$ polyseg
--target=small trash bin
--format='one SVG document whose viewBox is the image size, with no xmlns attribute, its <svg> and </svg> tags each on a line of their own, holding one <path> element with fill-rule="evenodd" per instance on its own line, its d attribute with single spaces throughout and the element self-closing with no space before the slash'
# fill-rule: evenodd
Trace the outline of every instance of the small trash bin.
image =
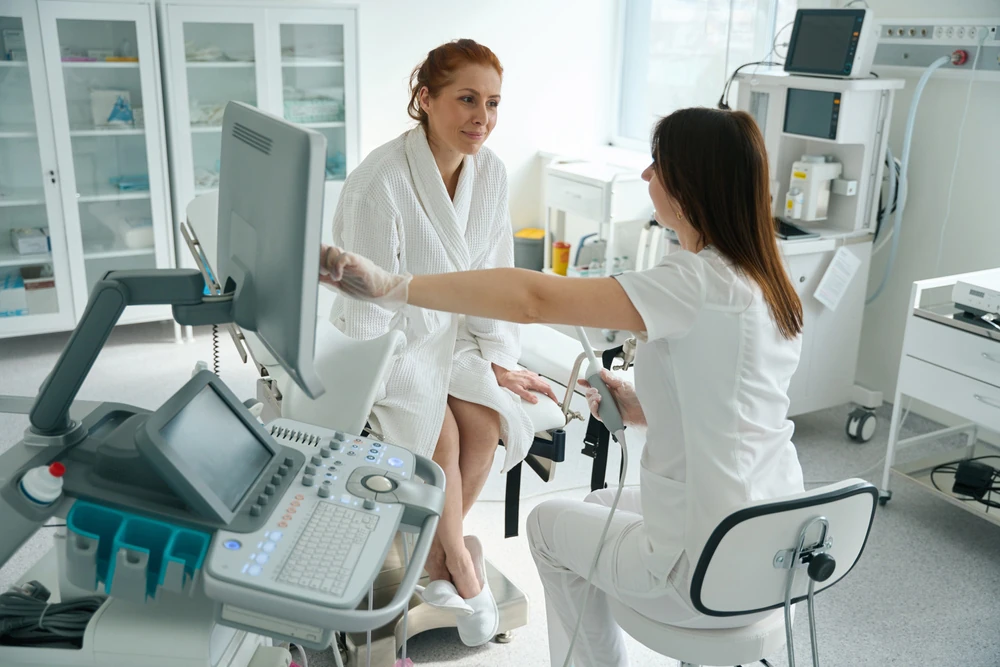
<svg viewBox="0 0 1000 667">
<path fill-rule="evenodd" d="M 514 235 L 514 267 L 542 271 L 544 262 L 544 230 L 536 228 L 527 228 L 517 231 Z"/>
</svg>

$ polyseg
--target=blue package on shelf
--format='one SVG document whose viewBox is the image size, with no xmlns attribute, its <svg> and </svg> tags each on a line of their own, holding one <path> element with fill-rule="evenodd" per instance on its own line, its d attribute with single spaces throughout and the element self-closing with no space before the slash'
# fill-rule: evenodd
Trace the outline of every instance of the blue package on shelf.
<svg viewBox="0 0 1000 667">
<path fill-rule="evenodd" d="M 109 595 L 139 603 L 156 598 L 160 588 L 177 593 L 191 594 L 195 580 L 202 568 L 210 542 L 210 536 L 206 533 L 181 527 L 161 521 L 83 501 L 76 501 L 67 518 L 66 563 L 66 576 L 74 585 L 87 590 L 100 590 Z"/>
<path fill-rule="evenodd" d="M 149 180 L 148 175 L 136 175 L 132 176 L 121 176 L 110 178 L 109 183 L 118 187 L 120 191 L 144 191 L 149 190 Z"/>
</svg>

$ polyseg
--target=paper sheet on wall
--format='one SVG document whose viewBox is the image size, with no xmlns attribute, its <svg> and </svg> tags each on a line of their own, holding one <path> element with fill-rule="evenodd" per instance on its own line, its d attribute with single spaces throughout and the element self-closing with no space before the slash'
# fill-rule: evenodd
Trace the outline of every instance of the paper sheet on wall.
<svg viewBox="0 0 1000 667">
<path fill-rule="evenodd" d="M 823 276 L 813 296 L 830 310 L 835 310 L 846 292 L 854 276 L 861 265 L 861 260 L 842 246 L 836 252 L 829 266 Z"/>
</svg>

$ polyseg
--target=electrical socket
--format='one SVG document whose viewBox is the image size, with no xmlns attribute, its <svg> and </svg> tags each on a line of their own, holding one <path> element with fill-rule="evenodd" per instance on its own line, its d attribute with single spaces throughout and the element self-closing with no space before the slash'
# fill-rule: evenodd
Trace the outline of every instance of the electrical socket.
<svg viewBox="0 0 1000 667">
<path fill-rule="evenodd" d="M 987 73 L 1000 76 L 1000 18 L 978 19 L 906 19 L 902 20 L 886 19 L 880 21 L 878 42 L 873 67 L 925 68 L 941 56 L 949 56 L 958 51 L 965 51 L 969 57 L 945 66 L 942 71 L 971 71 L 977 49 L 981 49 L 975 67 L 977 76 Z"/>
</svg>

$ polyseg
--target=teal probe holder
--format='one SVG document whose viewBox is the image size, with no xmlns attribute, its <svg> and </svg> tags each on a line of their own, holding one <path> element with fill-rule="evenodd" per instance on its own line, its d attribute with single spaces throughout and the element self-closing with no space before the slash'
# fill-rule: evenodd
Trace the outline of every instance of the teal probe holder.
<svg viewBox="0 0 1000 667">
<path fill-rule="evenodd" d="M 184 594 L 191 594 L 209 548 L 210 538 L 208 534 L 83 501 L 76 501 L 67 517 L 66 576 L 72 584 L 85 590 L 101 591 L 114 597 L 140 603 L 156 599 L 159 589 Z"/>
</svg>

